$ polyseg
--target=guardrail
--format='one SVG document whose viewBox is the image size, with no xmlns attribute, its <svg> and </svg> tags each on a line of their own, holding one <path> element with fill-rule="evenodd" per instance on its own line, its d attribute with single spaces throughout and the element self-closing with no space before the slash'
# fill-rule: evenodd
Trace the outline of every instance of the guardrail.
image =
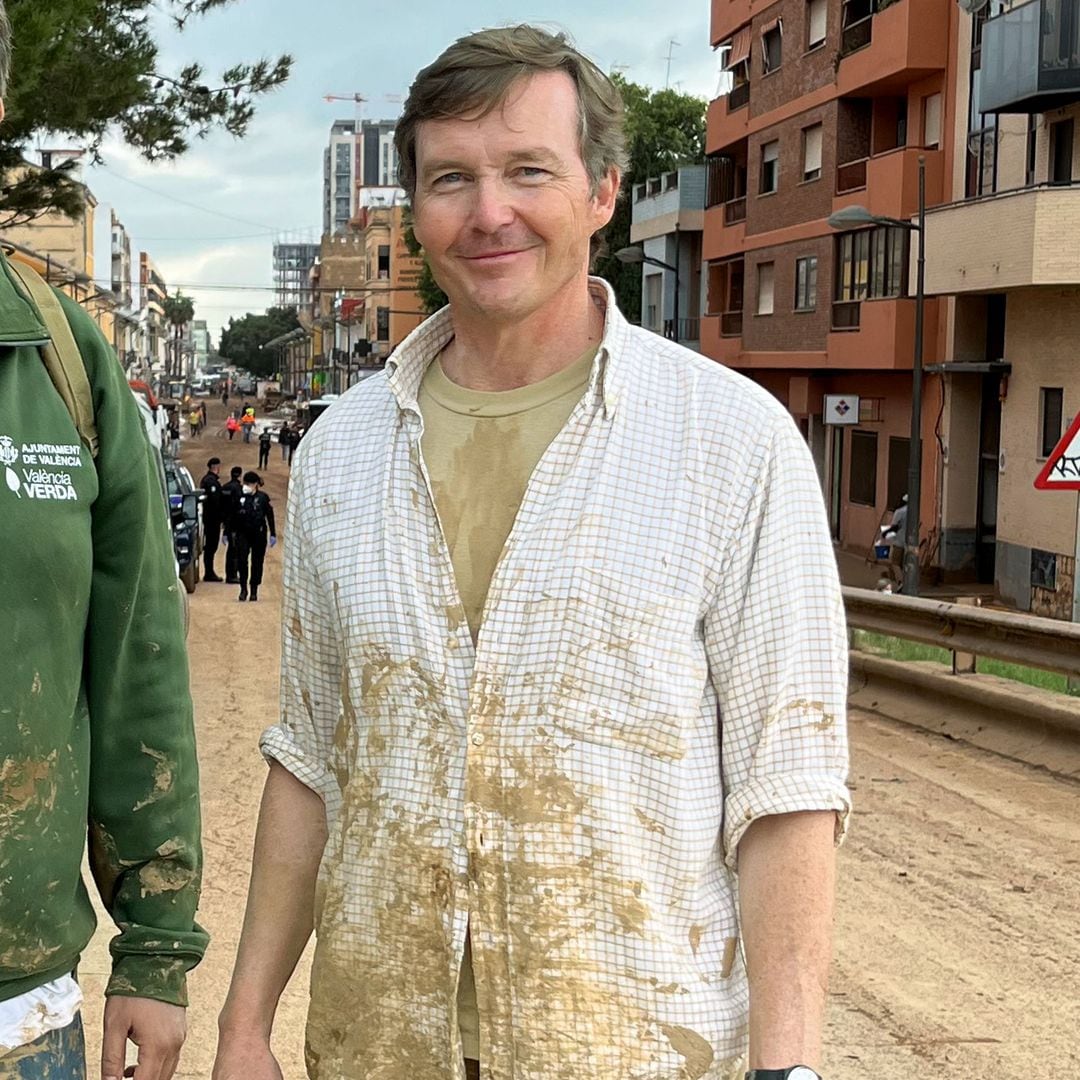
<svg viewBox="0 0 1080 1080">
<path fill-rule="evenodd" d="M 1080 625 L 1026 614 L 999 611 L 953 603 L 881 593 L 872 590 L 844 587 L 843 592 L 849 627 L 907 639 L 942 648 L 953 653 L 953 673 L 973 671 L 975 657 L 982 656 L 1059 673 L 1074 679 L 1080 678 Z"/>
</svg>

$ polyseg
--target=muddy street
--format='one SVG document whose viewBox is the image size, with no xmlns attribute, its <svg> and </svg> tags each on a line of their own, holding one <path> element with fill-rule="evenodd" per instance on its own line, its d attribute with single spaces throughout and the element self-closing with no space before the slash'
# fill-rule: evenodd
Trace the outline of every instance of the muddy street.
<svg viewBox="0 0 1080 1080">
<path fill-rule="evenodd" d="M 978 1080 L 1045 1075 L 1080 1060 L 1075 1020 L 1080 1003 L 1080 787 L 1035 769 L 858 712 L 851 723 L 856 811 L 843 857 L 824 1075 L 831 1080 L 926 1077 Z M 213 933 L 211 951 L 191 980 L 190 1034 L 178 1076 L 209 1078 L 216 1038 L 216 1015 L 222 1003 L 241 926 L 258 800 L 266 769 L 256 746 L 260 731 L 276 717 L 281 546 L 269 553 L 260 602 L 239 604 L 235 586 L 201 583 L 191 600 L 190 654 L 202 775 L 206 872 L 200 921 Z M 303 1078 L 303 1031 L 308 963 L 306 956 L 279 1010 L 274 1043 L 287 1080 Z M 100 995 L 107 967 L 108 924 L 101 928 L 79 972 L 89 999 L 86 1015 L 91 1064 L 96 1061 L 100 1039 Z M 222 457 L 224 475 L 232 463 L 254 468 L 258 447 L 224 440 L 212 422 L 210 432 L 184 445 L 184 459 L 198 481 L 211 454 Z M 265 477 L 282 536 L 288 473 L 276 444 Z"/>
</svg>

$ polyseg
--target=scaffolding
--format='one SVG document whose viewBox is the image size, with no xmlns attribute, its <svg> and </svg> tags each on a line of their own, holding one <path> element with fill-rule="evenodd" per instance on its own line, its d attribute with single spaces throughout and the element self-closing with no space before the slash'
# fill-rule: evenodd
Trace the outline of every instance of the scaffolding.
<svg viewBox="0 0 1080 1080">
<path fill-rule="evenodd" d="M 279 307 L 292 307 L 300 311 L 310 308 L 313 298 L 311 280 L 311 270 L 317 261 L 320 253 L 320 244 L 307 242 L 276 242 L 273 249 L 275 305 Z"/>
</svg>

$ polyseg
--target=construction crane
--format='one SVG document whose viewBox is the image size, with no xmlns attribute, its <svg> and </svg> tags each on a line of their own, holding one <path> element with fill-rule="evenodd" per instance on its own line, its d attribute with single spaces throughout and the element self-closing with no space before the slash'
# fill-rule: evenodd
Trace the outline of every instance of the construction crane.
<svg viewBox="0 0 1080 1080">
<path fill-rule="evenodd" d="M 402 94 L 386 94 L 373 98 L 360 93 L 344 94 L 329 93 L 324 96 L 324 100 L 330 103 L 342 101 L 350 101 L 354 103 L 356 110 L 356 120 L 363 119 L 364 106 L 373 100 L 396 104 L 401 104 L 403 100 Z"/>
</svg>

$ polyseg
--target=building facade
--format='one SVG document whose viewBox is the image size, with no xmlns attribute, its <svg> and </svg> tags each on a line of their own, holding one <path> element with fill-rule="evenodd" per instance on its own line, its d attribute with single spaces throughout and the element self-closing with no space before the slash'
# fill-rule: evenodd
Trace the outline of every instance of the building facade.
<svg viewBox="0 0 1080 1080">
<path fill-rule="evenodd" d="M 641 246 L 647 261 L 643 264 L 641 322 L 644 327 L 694 349 L 700 347 L 700 319 L 703 299 L 702 248 L 707 170 L 705 166 L 686 166 L 637 184 L 632 191 L 631 243 Z"/>
<path fill-rule="evenodd" d="M 344 232 L 353 213 L 357 163 L 357 123 L 353 120 L 336 120 L 331 127 L 328 145 L 324 151 L 323 214 L 323 235 L 335 235 Z"/>
<path fill-rule="evenodd" d="M 1080 193 L 1072 185 L 1080 167 L 1072 136 L 1080 102 L 1080 0 L 987 1 L 974 14 L 944 0 L 712 0 L 712 37 L 728 69 L 727 91 L 710 104 L 704 250 L 707 281 L 702 351 L 749 374 L 785 402 L 810 442 L 826 491 L 834 537 L 845 548 L 863 552 L 906 491 L 911 418 L 917 230 L 920 168 L 924 168 L 926 282 L 920 515 L 923 571 L 937 578 L 991 583 L 1002 600 L 1024 610 L 1068 618 L 1080 603 L 1076 588 L 1077 502 L 1075 495 L 1035 492 L 1033 478 L 1080 402 L 1080 374 L 1071 347 L 1080 332 Z M 829 226 L 829 215 L 857 204 L 881 221 L 840 233 Z"/>
<path fill-rule="evenodd" d="M 321 245 L 316 243 L 298 242 L 276 242 L 273 246 L 275 305 L 279 307 L 293 307 L 299 311 L 308 308 L 311 303 L 311 271 L 320 256 Z"/>
<path fill-rule="evenodd" d="M 142 250 L 139 255 L 140 305 L 140 320 L 146 372 L 155 376 L 168 373 L 167 357 L 171 333 L 165 318 L 164 304 L 168 294 L 164 278 L 148 253 Z"/>
</svg>

